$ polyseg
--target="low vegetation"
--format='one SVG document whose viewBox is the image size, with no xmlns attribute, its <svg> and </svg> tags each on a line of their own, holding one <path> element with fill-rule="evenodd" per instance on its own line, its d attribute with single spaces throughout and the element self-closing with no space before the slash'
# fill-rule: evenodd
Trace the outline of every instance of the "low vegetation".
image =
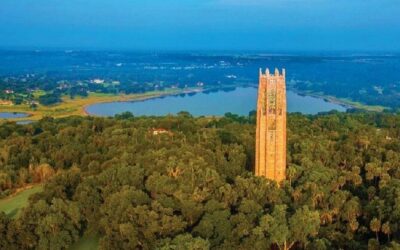
<svg viewBox="0 0 400 250">
<path fill-rule="evenodd" d="M 28 204 L 17 217 L 12 218 L 0 212 L 0 249 L 68 249 L 86 235 L 99 235 L 99 249 L 398 249 L 400 241 L 400 115 L 381 113 L 333 113 L 310 116 L 291 114 L 288 118 L 288 159 L 287 180 L 278 187 L 276 183 L 253 175 L 255 119 L 253 114 L 245 118 L 229 114 L 219 119 L 195 118 L 184 112 L 176 116 L 156 117 L 133 117 L 129 112 L 113 118 L 73 117 L 58 119 L 46 118 L 30 125 L 0 124 L 0 192 L 6 193 L 22 186 L 45 181 L 43 191 L 32 195 Z M 163 128 L 170 133 L 152 134 L 153 128 Z"/>
</svg>

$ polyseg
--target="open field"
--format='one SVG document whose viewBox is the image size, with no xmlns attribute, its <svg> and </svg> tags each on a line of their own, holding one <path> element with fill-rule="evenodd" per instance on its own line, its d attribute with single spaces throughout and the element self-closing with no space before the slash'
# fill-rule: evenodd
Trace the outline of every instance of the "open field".
<svg viewBox="0 0 400 250">
<path fill-rule="evenodd" d="M 7 119 L 7 121 L 38 120 L 46 116 L 50 116 L 55 118 L 59 118 L 74 115 L 84 116 L 88 114 L 85 111 L 85 107 L 92 104 L 99 103 L 119 101 L 124 101 L 141 100 L 160 96 L 202 91 L 199 89 L 169 89 L 162 91 L 154 91 L 141 94 L 119 95 L 95 93 L 89 93 L 89 97 L 77 97 L 73 99 L 64 95 L 62 103 L 50 106 L 39 105 L 35 110 L 26 105 L 0 106 L 0 112 L 16 112 L 27 113 L 31 116 L 28 117 L 11 119 Z"/>
<path fill-rule="evenodd" d="M 21 208 L 25 207 L 27 205 L 29 197 L 33 194 L 42 191 L 42 187 L 40 184 L 29 189 L 27 189 L 18 193 L 14 195 L 12 195 L 3 199 L 0 199 L 0 212 L 5 212 L 5 214 L 12 218 L 15 218 L 19 213 Z"/>
<path fill-rule="evenodd" d="M 381 112 L 385 109 L 387 109 L 387 107 L 374 105 L 369 105 L 363 104 L 359 102 L 352 101 L 348 99 L 343 98 L 327 97 L 325 98 L 332 102 L 343 103 L 345 104 L 353 107 L 359 109 L 361 109 L 369 111 L 374 111 Z"/>
</svg>

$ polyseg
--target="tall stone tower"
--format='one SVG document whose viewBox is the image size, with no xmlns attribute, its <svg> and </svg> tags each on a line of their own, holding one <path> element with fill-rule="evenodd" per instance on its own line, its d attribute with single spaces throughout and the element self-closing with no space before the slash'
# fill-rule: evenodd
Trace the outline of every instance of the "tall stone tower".
<svg viewBox="0 0 400 250">
<path fill-rule="evenodd" d="M 285 179 L 286 175 L 286 113 L 287 109 L 286 100 L 285 69 L 283 69 L 281 75 L 276 68 L 274 74 L 270 74 L 267 68 L 265 74 L 263 74 L 260 68 L 257 108 L 256 148 L 255 171 L 255 176 L 263 176 L 269 179 L 277 181 L 278 183 Z"/>
</svg>

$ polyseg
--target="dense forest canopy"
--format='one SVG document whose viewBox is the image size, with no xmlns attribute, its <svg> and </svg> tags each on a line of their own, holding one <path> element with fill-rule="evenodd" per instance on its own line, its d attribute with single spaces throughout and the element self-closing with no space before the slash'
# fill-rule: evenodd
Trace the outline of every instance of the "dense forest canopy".
<svg viewBox="0 0 400 250">
<path fill-rule="evenodd" d="M 4 197 L 14 189 L 32 183 L 46 182 L 43 192 L 31 197 L 29 204 L 16 219 L 12 219 L 0 212 L 0 249 L 66 249 L 87 233 L 100 235 L 100 249 L 400 249 L 400 115 L 381 113 L 332 113 L 309 116 L 294 114 L 288 115 L 288 160 L 287 179 L 278 187 L 276 183 L 253 175 L 255 124 L 254 113 L 245 118 L 230 114 L 218 119 L 204 117 L 194 118 L 184 111 L 176 116 L 156 117 L 135 117 L 127 113 L 112 118 L 72 117 L 61 119 L 44 118 L 38 122 L 26 125 L 7 123 L 0 125 L 0 192 Z M 165 128 L 165 133 L 153 133 L 158 128 Z"/>
</svg>

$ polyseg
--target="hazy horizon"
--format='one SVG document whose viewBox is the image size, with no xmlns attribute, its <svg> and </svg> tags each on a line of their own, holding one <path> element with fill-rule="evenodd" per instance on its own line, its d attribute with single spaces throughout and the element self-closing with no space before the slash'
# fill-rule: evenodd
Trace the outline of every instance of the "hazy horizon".
<svg viewBox="0 0 400 250">
<path fill-rule="evenodd" d="M 400 51 L 400 16 L 400 5 L 397 0 L 354 0 L 350 1 L 336 0 L 209 0 L 200 1 L 156 0 L 150 2 L 121 0 L 112 1 L 100 0 L 66 0 L 3 0 L 0 4 L 0 48 L 47 48 L 97 50 L 169 50 L 202 51 L 206 50 L 225 51 L 352 51 Z"/>
<path fill-rule="evenodd" d="M 49 46 L 45 47 L 41 46 L 0 46 L 0 51 L 7 52 L 5 51 L 38 52 L 104 52 L 137 53 L 198 53 L 203 54 L 212 53 L 216 53 L 220 55 L 229 54 L 254 54 L 272 56 L 284 56 L 319 55 L 323 56 L 336 55 L 360 56 L 364 55 L 375 56 L 373 55 L 382 56 L 396 56 L 400 55 L 400 49 L 392 50 L 380 50 L 376 49 L 366 50 L 349 49 L 337 50 L 314 50 L 310 49 L 306 50 L 286 49 L 287 50 L 273 49 L 258 50 L 254 49 L 186 49 L 172 48 L 168 49 L 162 48 L 123 48 L 101 47 L 53 47 Z"/>
</svg>

